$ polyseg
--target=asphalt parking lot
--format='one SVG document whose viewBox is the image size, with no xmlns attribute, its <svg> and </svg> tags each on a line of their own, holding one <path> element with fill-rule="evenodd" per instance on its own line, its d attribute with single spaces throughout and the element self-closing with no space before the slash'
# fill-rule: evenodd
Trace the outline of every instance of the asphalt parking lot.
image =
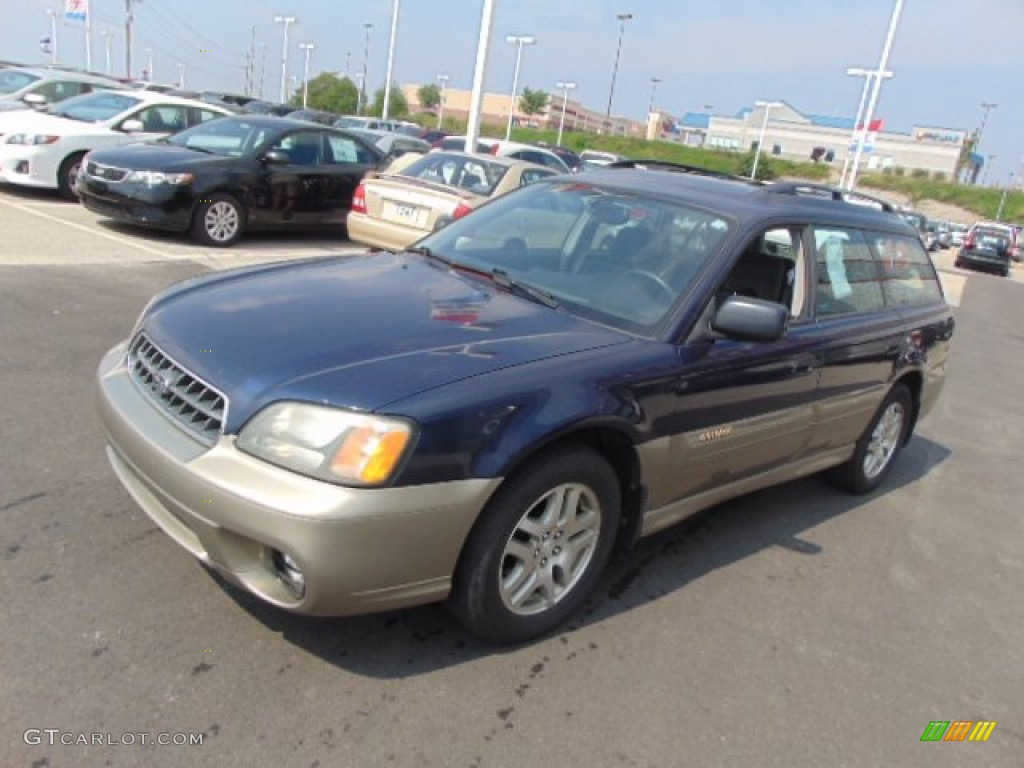
<svg viewBox="0 0 1024 768">
<path fill-rule="evenodd" d="M 611 566 L 588 609 L 563 633 L 526 646 L 496 649 L 479 643 L 437 607 L 351 619 L 303 619 L 266 607 L 211 576 L 135 507 L 108 467 L 94 405 L 94 370 L 102 353 L 126 334 L 151 293 L 180 278 L 236 264 L 356 250 L 334 233 L 254 236 L 228 252 L 195 247 L 182 237 L 141 233 L 100 223 L 92 213 L 45 195 L 0 189 L 0 421 L 5 439 L 0 462 L 0 569 L 4 622 L 0 640 L 0 766 L 379 766 L 812 766 L 1021 766 L 1024 753 L 1024 600 L 1023 474 L 1018 469 L 1024 421 L 1019 382 L 1024 381 L 1024 299 L 1019 266 L 1011 280 L 952 269 L 952 250 L 936 257 L 958 319 L 953 361 L 944 397 L 905 451 L 884 489 L 867 497 L 847 497 L 814 477 L 730 502 L 681 527 L 650 538 Z M 921 735 L 932 720 L 989 720 L 998 723 L 986 743 L 921 743 Z M 202 744 L 144 745 L 139 734 L 202 736 Z"/>
</svg>

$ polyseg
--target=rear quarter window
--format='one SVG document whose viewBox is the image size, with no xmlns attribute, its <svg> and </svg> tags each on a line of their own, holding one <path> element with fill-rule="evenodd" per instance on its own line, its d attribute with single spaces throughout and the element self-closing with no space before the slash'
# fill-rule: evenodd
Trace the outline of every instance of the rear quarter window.
<svg viewBox="0 0 1024 768">
<path fill-rule="evenodd" d="M 927 253 L 917 239 L 903 236 L 880 233 L 870 233 L 868 237 L 875 255 L 880 263 L 886 304 L 894 306 L 918 306 L 942 302 L 943 297 L 937 273 Z"/>
</svg>

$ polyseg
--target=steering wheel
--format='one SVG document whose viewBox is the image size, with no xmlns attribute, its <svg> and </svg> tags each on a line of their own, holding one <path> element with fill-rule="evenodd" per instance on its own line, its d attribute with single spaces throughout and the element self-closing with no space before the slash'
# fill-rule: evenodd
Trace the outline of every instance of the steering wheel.
<svg viewBox="0 0 1024 768">
<path fill-rule="evenodd" d="M 624 277 L 637 276 L 644 278 L 648 283 L 656 286 L 658 290 L 664 294 L 668 299 L 670 303 L 674 302 L 677 296 L 676 291 L 660 276 L 650 271 L 641 269 L 632 269 L 624 273 Z"/>
</svg>

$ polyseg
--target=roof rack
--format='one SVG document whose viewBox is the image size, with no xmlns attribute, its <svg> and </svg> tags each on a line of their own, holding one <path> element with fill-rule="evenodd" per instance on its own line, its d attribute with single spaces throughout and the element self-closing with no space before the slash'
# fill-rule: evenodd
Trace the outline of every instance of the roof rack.
<svg viewBox="0 0 1024 768">
<path fill-rule="evenodd" d="M 847 190 L 827 185 L 807 182 L 775 182 L 765 186 L 768 192 L 808 197 L 816 197 L 879 209 L 886 212 L 894 213 L 898 210 L 889 202 L 879 198 L 859 192 Z"/>
<path fill-rule="evenodd" d="M 748 178 L 736 175 L 691 165 L 656 159 L 630 159 L 612 162 L 604 168 L 626 169 L 659 170 L 686 173 L 736 181 L 751 182 Z"/>
</svg>

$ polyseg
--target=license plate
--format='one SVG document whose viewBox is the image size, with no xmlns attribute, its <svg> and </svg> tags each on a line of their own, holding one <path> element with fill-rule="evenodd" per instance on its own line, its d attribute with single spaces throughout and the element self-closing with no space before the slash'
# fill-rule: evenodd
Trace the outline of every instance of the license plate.
<svg viewBox="0 0 1024 768">
<path fill-rule="evenodd" d="M 417 217 L 418 210 L 415 206 L 396 203 L 395 206 L 395 213 L 398 218 L 405 220 L 414 221 Z"/>
<path fill-rule="evenodd" d="M 397 201 L 385 201 L 382 212 L 385 219 L 412 226 L 421 226 L 426 213 L 426 210 L 412 204 L 396 202 Z"/>
</svg>

